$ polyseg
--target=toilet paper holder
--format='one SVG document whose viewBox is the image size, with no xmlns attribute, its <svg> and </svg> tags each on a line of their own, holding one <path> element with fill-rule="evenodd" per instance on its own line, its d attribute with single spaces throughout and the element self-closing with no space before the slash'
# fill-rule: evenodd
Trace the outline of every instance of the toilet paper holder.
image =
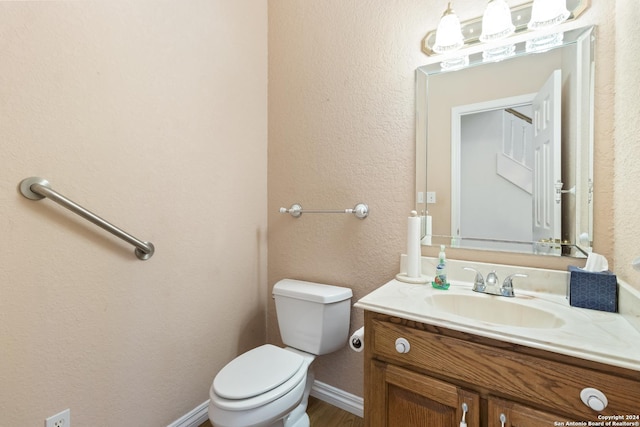
<svg viewBox="0 0 640 427">
<path fill-rule="evenodd" d="M 352 346 L 356 349 L 360 349 L 362 346 L 362 342 L 359 337 L 352 337 L 351 342 Z"/>
<path fill-rule="evenodd" d="M 364 326 L 357 330 L 350 336 L 349 341 L 349 346 L 353 351 L 358 352 L 363 351 L 364 347 Z"/>
</svg>

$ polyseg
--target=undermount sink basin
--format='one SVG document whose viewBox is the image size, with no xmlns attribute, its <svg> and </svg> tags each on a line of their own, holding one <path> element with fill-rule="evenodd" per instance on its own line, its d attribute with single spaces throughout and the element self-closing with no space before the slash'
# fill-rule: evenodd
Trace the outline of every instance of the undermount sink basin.
<svg viewBox="0 0 640 427">
<path fill-rule="evenodd" d="M 523 304 L 512 298 L 503 297 L 480 294 L 466 294 L 445 293 L 432 295 L 426 298 L 427 302 L 441 312 L 463 317 L 481 322 L 504 325 L 515 327 L 544 329 L 557 328 L 563 325 L 564 321 L 553 312 Z"/>
</svg>

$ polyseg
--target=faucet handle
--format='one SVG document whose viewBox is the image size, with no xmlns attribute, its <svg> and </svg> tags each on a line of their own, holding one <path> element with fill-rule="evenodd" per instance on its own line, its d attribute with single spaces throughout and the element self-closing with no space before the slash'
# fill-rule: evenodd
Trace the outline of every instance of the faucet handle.
<svg viewBox="0 0 640 427">
<path fill-rule="evenodd" d="M 488 273 L 486 281 L 488 286 L 496 286 L 498 283 L 498 277 L 495 271 L 490 271 L 492 272 Z"/>
<path fill-rule="evenodd" d="M 474 282 L 473 291 L 480 292 L 484 292 L 486 285 L 485 287 L 485 282 L 483 277 L 481 273 L 476 269 L 471 267 L 463 267 L 464 270 L 472 271 L 476 273 L 475 279 Z"/>
<path fill-rule="evenodd" d="M 512 279 L 515 277 L 520 277 L 524 278 L 529 276 L 528 275 L 519 273 L 515 273 L 506 277 L 501 288 L 501 292 L 503 296 L 513 297 L 514 295 Z"/>
</svg>

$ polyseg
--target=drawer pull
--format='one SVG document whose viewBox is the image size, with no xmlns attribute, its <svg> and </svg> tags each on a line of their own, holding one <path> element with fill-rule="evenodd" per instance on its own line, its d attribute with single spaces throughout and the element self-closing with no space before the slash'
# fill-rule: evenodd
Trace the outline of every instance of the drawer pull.
<svg viewBox="0 0 640 427">
<path fill-rule="evenodd" d="M 501 427 L 505 427 L 506 423 L 506 417 L 504 413 L 501 413 L 499 418 L 501 422 Z"/>
<path fill-rule="evenodd" d="M 462 419 L 460 423 L 460 427 L 467 427 L 466 419 L 466 415 L 468 411 L 468 407 L 467 403 L 463 403 L 462 406 L 463 415 L 462 413 Z"/>
<path fill-rule="evenodd" d="M 585 405 L 589 407 L 593 410 L 599 412 L 605 409 L 608 404 L 608 401 L 605 395 L 599 390 L 592 388 L 586 388 L 581 391 L 580 395 L 581 399 Z"/>
<path fill-rule="evenodd" d="M 396 351 L 399 353 L 408 353 L 410 350 L 410 345 L 408 341 L 404 338 L 397 338 L 395 342 Z"/>
</svg>

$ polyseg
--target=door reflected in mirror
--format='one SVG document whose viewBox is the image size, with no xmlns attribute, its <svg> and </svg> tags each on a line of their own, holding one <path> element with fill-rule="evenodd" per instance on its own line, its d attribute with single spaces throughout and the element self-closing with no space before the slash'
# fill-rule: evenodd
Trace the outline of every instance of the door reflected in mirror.
<svg viewBox="0 0 640 427">
<path fill-rule="evenodd" d="M 418 211 L 430 216 L 431 233 L 422 243 L 537 254 L 581 256 L 592 245 L 592 149 L 593 27 L 569 31 L 564 34 L 564 45 L 544 53 L 527 54 L 523 45 L 516 57 L 499 63 L 482 63 L 481 54 L 467 68 L 453 72 L 443 72 L 437 64 L 420 68 L 417 73 L 417 167 Z M 426 192 L 435 195 L 436 203 L 425 203 Z"/>
</svg>

